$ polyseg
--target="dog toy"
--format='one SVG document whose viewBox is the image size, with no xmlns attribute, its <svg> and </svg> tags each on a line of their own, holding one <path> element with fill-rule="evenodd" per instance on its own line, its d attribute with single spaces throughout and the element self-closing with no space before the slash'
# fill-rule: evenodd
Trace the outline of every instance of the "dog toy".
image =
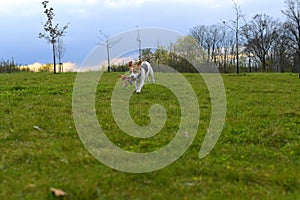
<svg viewBox="0 0 300 200">
<path fill-rule="evenodd" d="M 133 83 L 133 79 L 131 77 L 119 74 L 119 76 L 122 80 L 123 82 L 124 80 L 123 87 L 127 87 L 130 83 L 131 86 Z"/>
</svg>

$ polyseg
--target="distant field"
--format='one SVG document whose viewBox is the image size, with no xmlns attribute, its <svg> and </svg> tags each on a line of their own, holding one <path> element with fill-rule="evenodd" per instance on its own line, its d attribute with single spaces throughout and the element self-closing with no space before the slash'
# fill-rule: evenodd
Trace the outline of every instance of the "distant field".
<svg viewBox="0 0 300 200">
<path fill-rule="evenodd" d="M 216 146 L 205 159 L 199 159 L 198 154 L 209 124 L 211 104 L 207 89 L 200 75 L 196 74 L 184 74 L 192 85 L 198 98 L 201 115 L 198 133 L 192 145 L 184 155 L 170 166 L 155 172 L 143 174 L 133 174 L 120 172 L 105 166 L 89 154 L 80 140 L 74 125 L 72 113 L 72 92 L 76 74 L 22 73 L 18 74 L 0 74 L 0 199 L 55 199 L 50 190 L 51 186 L 67 192 L 65 199 L 300 199 L 300 81 L 296 74 L 257 74 L 223 75 L 227 98 L 227 115 L 224 129 Z M 116 125 L 111 114 L 110 98 L 118 77 L 115 73 L 104 73 L 97 90 L 96 107 L 98 119 L 105 133 L 118 146 L 129 151 L 138 152 L 147 152 L 156 150 L 167 144 L 175 134 L 180 122 L 178 102 L 172 92 L 160 85 L 146 85 L 140 95 L 132 95 L 130 113 L 135 113 L 136 124 L 145 125 L 149 124 L 148 110 L 152 104 L 161 104 L 167 109 L 169 119 L 161 133 L 150 139 L 136 139 L 124 134 Z"/>
</svg>

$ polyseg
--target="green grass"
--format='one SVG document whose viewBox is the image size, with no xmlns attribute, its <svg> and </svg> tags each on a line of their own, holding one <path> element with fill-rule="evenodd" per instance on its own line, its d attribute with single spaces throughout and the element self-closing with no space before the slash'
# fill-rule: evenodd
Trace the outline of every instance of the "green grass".
<svg viewBox="0 0 300 200">
<path fill-rule="evenodd" d="M 201 115 L 198 133 L 192 145 L 184 155 L 171 165 L 161 170 L 144 174 L 133 174 L 116 171 L 104 165 L 91 156 L 82 144 L 76 131 L 72 116 L 72 92 L 76 74 L 72 73 L 55 75 L 44 73 L 22 73 L 18 74 L 0 74 L 0 199 L 56 199 L 51 193 L 50 187 L 62 189 L 67 193 L 66 199 L 300 199 L 300 83 L 297 75 L 289 74 L 263 74 L 223 75 L 227 98 L 227 115 L 224 129 L 217 144 L 205 159 L 198 159 L 198 153 L 209 125 L 211 104 L 206 86 L 198 74 L 184 74 L 192 85 L 198 98 Z M 133 138 L 123 133 L 116 125 L 111 114 L 110 98 L 115 84 L 118 79 L 117 74 L 112 73 L 103 75 L 97 91 L 96 106 L 97 116 L 106 135 L 118 146 L 131 152 L 149 152 L 163 147 L 174 137 L 180 122 L 180 110 L 177 99 L 168 89 L 158 85 L 146 85 L 140 95 L 133 95 L 130 100 L 131 108 L 130 112 L 139 117 L 133 117 L 137 124 L 146 125 L 150 122 L 148 115 L 149 108 L 154 104 L 162 104 L 168 112 L 168 119 L 162 131 L 153 138 L 145 139 Z M 41 131 L 35 130 L 34 126 L 41 127 Z"/>
</svg>

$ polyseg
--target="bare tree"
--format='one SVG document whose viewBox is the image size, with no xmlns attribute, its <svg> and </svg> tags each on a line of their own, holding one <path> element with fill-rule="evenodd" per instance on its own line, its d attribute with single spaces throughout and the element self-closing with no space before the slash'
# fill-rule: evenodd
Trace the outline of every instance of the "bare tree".
<svg viewBox="0 0 300 200">
<path fill-rule="evenodd" d="M 248 24 L 242 27 L 242 32 L 243 34 L 246 38 L 246 46 L 247 50 L 257 56 L 262 64 L 262 70 L 266 72 L 267 66 L 267 57 L 269 54 L 273 44 L 276 39 L 277 39 L 278 35 L 278 23 L 274 19 L 269 16 L 265 14 L 258 14 L 253 17 L 253 18 Z"/>
<path fill-rule="evenodd" d="M 211 56 L 211 43 L 210 34 L 208 26 L 203 25 L 199 25 L 190 29 L 190 35 L 195 38 L 195 39 L 198 43 L 207 53 L 207 60 L 209 63 Z"/>
<path fill-rule="evenodd" d="M 286 72 L 290 70 L 290 66 L 292 66 L 292 59 L 296 54 L 294 48 L 293 49 L 294 44 L 290 39 L 291 35 L 289 31 L 288 32 L 289 27 L 289 23 L 279 23 L 278 28 L 281 31 L 277 31 L 278 37 L 274 38 L 274 43 L 272 49 L 272 55 L 273 71 L 282 72 Z"/>
<path fill-rule="evenodd" d="M 217 58 L 219 54 L 218 53 L 221 47 L 220 45 L 222 40 L 223 40 L 224 32 L 222 31 L 222 27 L 221 27 L 217 25 L 213 25 L 209 27 L 209 31 L 211 34 L 210 33 L 211 45 L 212 49 L 211 56 L 211 62 L 214 62 L 212 63 L 217 64 Z"/>
<path fill-rule="evenodd" d="M 235 32 L 235 37 L 236 43 L 235 41 L 236 49 L 236 73 L 239 74 L 239 45 L 240 27 L 240 19 L 242 18 L 244 19 L 243 15 L 241 14 L 241 10 L 239 6 L 237 1 L 236 0 L 232 0 L 234 6 L 235 14 L 236 19 L 232 21 L 232 26 L 227 24 L 226 21 L 223 21 L 223 24 Z"/>
<path fill-rule="evenodd" d="M 219 26 L 217 25 L 206 26 L 204 25 L 199 25 L 190 29 L 190 35 L 198 42 L 198 46 L 199 45 L 206 50 L 208 62 L 214 62 L 216 57 L 216 53 L 218 45 L 218 44 L 222 39 L 222 35 L 220 31 L 221 30 Z"/>
<path fill-rule="evenodd" d="M 295 45 L 294 47 L 297 53 L 298 57 L 298 65 L 299 79 L 300 77 L 300 1 L 298 0 L 285 0 L 285 10 L 282 10 L 282 12 L 287 18 L 287 23 L 289 24 L 288 28 L 291 33 L 291 35 L 290 39 Z"/>
<path fill-rule="evenodd" d="M 50 2 L 48 1 L 43 1 L 42 3 L 45 10 L 44 12 L 47 17 L 47 20 L 43 26 L 45 32 L 43 33 L 39 33 L 39 38 L 45 38 L 48 42 L 52 44 L 53 52 L 54 71 L 55 74 L 56 72 L 56 58 L 55 43 L 57 42 L 57 38 L 60 37 L 64 36 L 68 27 L 69 23 L 61 28 L 60 29 L 59 24 L 54 25 L 53 23 L 54 15 L 55 17 L 54 10 L 52 7 L 48 8 L 47 5 Z"/>
<path fill-rule="evenodd" d="M 230 54 L 233 55 L 235 53 L 234 48 L 232 51 L 232 47 L 235 45 L 235 41 L 233 38 L 232 30 L 228 31 L 229 30 L 225 27 L 220 25 L 213 25 L 207 26 L 203 25 L 199 25 L 190 29 L 190 34 L 207 53 L 208 62 L 212 62 L 216 65 L 218 65 L 220 70 L 223 66 L 223 71 L 227 71 L 227 66 L 230 61 L 232 64 L 232 57 L 231 55 L 231 60 L 229 59 L 230 55 Z"/>
<path fill-rule="evenodd" d="M 62 58 L 64 57 L 65 51 L 65 45 L 61 37 L 60 37 L 57 39 L 56 52 L 58 56 L 59 66 L 59 72 L 63 72 L 63 65 Z"/>
<path fill-rule="evenodd" d="M 116 39 L 114 40 L 110 38 L 110 36 L 103 33 L 102 30 L 99 30 L 100 36 L 98 36 L 98 37 L 100 41 L 98 44 L 99 44 L 106 47 L 107 53 L 108 70 L 109 73 L 111 71 L 110 54 L 110 49 L 118 44 L 122 38 Z"/>
<path fill-rule="evenodd" d="M 233 56 L 230 55 L 234 55 L 235 51 L 235 35 L 232 31 L 225 28 L 222 32 L 222 40 L 221 40 L 218 48 L 219 48 L 219 63 L 221 69 L 219 70 L 226 73 L 227 72 L 229 72 L 228 65 L 233 63 Z"/>
</svg>

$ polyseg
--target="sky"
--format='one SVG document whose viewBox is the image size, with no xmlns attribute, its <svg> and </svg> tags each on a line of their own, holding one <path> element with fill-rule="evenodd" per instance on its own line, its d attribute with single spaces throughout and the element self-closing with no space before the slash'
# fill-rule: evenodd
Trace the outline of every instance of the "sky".
<svg viewBox="0 0 300 200">
<path fill-rule="evenodd" d="M 99 42 L 100 30 L 107 35 L 112 36 L 137 28 L 152 27 L 174 30 L 186 35 L 192 27 L 199 25 L 208 25 L 217 24 L 224 20 L 226 21 L 233 20 L 235 16 L 232 0 L 49 0 L 49 6 L 54 8 L 55 15 L 54 22 L 61 26 L 70 23 L 65 36 L 63 39 L 65 44 L 66 50 L 63 61 L 67 63 L 72 63 L 77 66 L 80 66 L 91 51 L 96 47 Z M 0 46 L 0 60 L 7 60 L 13 58 L 18 64 L 29 65 L 36 63 L 52 63 L 52 53 L 51 46 L 44 39 L 39 39 L 38 34 L 43 31 L 42 24 L 46 21 L 46 17 L 43 11 L 42 0 L 0 0 L 0 25 L 1 29 Z M 255 14 L 264 13 L 283 21 L 284 17 L 281 12 L 284 8 L 284 0 L 239 0 L 238 3 L 243 14 L 247 20 L 252 18 Z"/>
</svg>

